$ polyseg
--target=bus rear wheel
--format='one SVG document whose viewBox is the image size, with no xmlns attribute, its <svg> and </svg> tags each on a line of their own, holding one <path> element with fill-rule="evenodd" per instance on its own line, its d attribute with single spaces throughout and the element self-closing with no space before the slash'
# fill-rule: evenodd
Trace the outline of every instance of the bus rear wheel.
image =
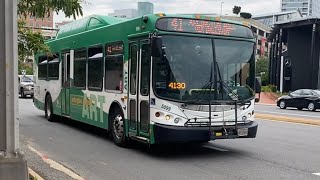
<svg viewBox="0 0 320 180">
<path fill-rule="evenodd" d="M 48 121 L 53 122 L 55 121 L 55 118 L 53 113 L 53 109 L 52 100 L 50 95 L 47 95 L 45 99 L 45 117 Z"/>
<path fill-rule="evenodd" d="M 121 147 L 125 147 L 126 145 L 125 128 L 125 122 L 124 117 L 121 111 L 117 108 L 111 113 L 110 118 L 111 122 L 111 131 L 114 143 L 119 146 Z"/>
</svg>

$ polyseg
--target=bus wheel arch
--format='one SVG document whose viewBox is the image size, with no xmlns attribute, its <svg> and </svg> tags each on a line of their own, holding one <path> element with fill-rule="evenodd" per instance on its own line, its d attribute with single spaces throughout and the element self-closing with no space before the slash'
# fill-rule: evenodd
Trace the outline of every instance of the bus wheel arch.
<svg viewBox="0 0 320 180">
<path fill-rule="evenodd" d="M 115 144 L 121 147 L 122 147 L 126 146 L 126 142 L 125 129 L 125 122 L 124 115 L 123 111 L 119 102 L 115 101 L 114 101 L 111 106 L 109 110 L 108 125 L 109 125 L 108 129 L 110 134 L 112 137 Z"/>
</svg>

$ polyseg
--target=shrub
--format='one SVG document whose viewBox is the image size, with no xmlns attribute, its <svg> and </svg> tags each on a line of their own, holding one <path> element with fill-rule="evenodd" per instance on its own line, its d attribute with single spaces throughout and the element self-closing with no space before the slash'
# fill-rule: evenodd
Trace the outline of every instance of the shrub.
<svg viewBox="0 0 320 180">
<path fill-rule="evenodd" d="M 276 92 L 277 91 L 277 87 L 274 85 L 268 85 L 266 86 L 262 86 L 262 92 Z"/>
</svg>

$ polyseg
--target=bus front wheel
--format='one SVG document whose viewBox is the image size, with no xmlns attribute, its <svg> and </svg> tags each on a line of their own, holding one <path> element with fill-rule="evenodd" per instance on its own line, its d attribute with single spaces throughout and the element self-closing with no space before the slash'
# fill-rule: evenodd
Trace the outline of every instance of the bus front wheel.
<svg viewBox="0 0 320 180">
<path fill-rule="evenodd" d="M 117 108 L 112 112 L 110 120 L 112 121 L 112 130 L 111 130 L 114 143 L 119 146 L 124 147 L 126 146 L 125 128 L 124 122 L 125 123 L 124 117 L 121 111 Z"/>
</svg>

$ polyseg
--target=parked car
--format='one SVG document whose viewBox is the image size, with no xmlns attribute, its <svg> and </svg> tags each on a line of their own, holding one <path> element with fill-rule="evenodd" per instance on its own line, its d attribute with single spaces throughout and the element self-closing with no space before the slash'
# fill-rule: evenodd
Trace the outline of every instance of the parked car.
<svg viewBox="0 0 320 180">
<path fill-rule="evenodd" d="M 285 109 L 287 107 L 294 107 L 300 110 L 304 109 L 302 108 L 306 108 L 310 111 L 315 111 L 315 110 L 320 108 L 320 90 L 303 89 L 299 89 L 297 90 L 292 92 L 287 95 L 279 97 L 277 101 L 277 106 L 281 108 L 281 109 Z"/>
<path fill-rule="evenodd" d="M 34 88 L 33 76 L 31 75 L 20 75 L 18 76 L 19 86 L 19 94 L 21 94 L 21 97 L 24 98 L 28 95 L 30 95 L 32 98 L 34 94 L 33 88 Z"/>
</svg>

